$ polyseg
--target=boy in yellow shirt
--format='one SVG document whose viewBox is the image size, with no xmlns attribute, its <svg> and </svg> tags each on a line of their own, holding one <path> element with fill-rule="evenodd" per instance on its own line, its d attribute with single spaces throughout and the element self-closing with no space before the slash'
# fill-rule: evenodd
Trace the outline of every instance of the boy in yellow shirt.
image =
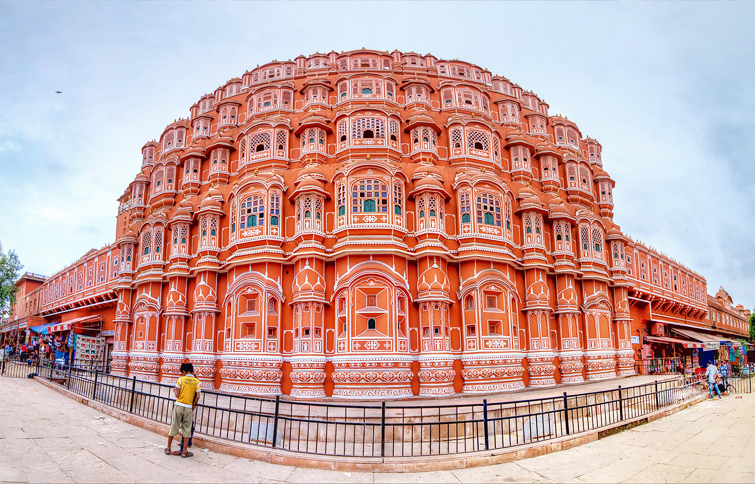
<svg viewBox="0 0 755 484">
<path fill-rule="evenodd" d="M 193 411 L 198 401 L 201 390 L 200 382 L 193 374 L 194 369 L 192 363 L 183 363 L 180 368 L 182 376 L 177 381 L 173 390 L 177 399 L 173 408 L 171 428 L 169 433 L 167 446 L 165 450 L 165 455 L 179 455 L 183 458 L 191 457 L 194 454 L 188 450 L 188 440 L 191 435 L 191 431 L 193 416 Z M 182 435 L 184 452 L 174 452 L 171 451 L 172 441 L 180 430 Z"/>
</svg>

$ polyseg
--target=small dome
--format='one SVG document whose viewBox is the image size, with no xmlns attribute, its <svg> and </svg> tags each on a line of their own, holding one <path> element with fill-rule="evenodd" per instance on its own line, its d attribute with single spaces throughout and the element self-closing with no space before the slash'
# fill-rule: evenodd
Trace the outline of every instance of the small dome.
<svg viewBox="0 0 755 484">
<path fill-rule="evenodd" d="M 208 191 L 207 193 L 207 197 L 212 197 L 223 198 L 223 192 L 217 188 L 216 187 L 211 187 Z"/>
<path fill-rule="evenodd" d="M 549 306 L 549 290 L 547 284 L 543 281 L 541 275 L 540 279 L 534 282 L 527 288 L 526 299 L 528 306 Z"/>
<path fill-rule="evenodd" d="M 434 176 L 440 179 L 443 179 L 442 173 L 436 166 L 431 164 L 423 163 L 416 166 L 413 171 L 413 179 L 426 177 L 429 176 Z"/>
<path fill-rule="evenodd" d="M 216 208 L 220 209 L 221 207 L 221 203 L 217 200 L 213 198 L 209 197 L 207 197 L 202 201 L 200 205 L 200 209 L 211 208 Z"/>
<path fill-rule="evenodd" d="M 614 226 L 606 231 L 608 237 L 609 236 L 623 236 L 623 234 L 619 228 L 615 226 Z"/>
<path fill-rule="evenodd" d="M 315 188 L 319 190 L 324 190 L 324 184 L 320 181 L 313 178 L 309 177 L 300 182 L 296 190 L 301 190 L 307 188 Z"/>
<path fill-rule="evenodd" d="M 436 178 L 431 176 L 426 176 L 415 183 L 415 189 L 426 188 L 432 187 L 444 190 L 443 184 Z"/>
<path fill-rule="evenodd" d="M 321 274 L 316 271 L 313 267 L 309 265 L 309 261 L 306 261 L 305 265 L 296 275 L 293 286 L 294 300 L 300 297 L 312 296 L 315 297 L 324 298 L 326 284 Z"/>
<path fill-rule="evenodd" d="M 429 268 L 419 276 L 417 286 L 419 293 L 428 292 L 440 292 L 446 294 L 450 291 L 450 287 L 447 275 L 436 265 Z"/>
</svg>

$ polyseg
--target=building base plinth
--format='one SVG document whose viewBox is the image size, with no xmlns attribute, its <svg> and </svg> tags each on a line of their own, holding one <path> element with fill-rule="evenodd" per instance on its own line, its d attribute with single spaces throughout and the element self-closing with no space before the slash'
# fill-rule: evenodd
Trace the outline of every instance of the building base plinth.
<svg viewBox="0 0 755 484">
<path fill-rule="evenodd" d="M 418 359 L 420 366 L 418 376 L 420 383 L 419 396 L 436 397 L 451 395 L 455 393 L 453 385 L 453 381 L 456 373 L 453 369 L 453 357 L 450 355 L 440 355 L 426 356 L 422 355 Z"/>
<path fill-rule="evenodd" d="M 523 357 L 522 353 L 508 353 L 510 354 L 463 356 L 462 360 L 463 367 L 462 376 L 464 380 L 463 393 L 480 393 L 517 390 L 525 387 L 522 378 L 524 370 L 522 365 Z"/>
<path fill-rule="evenodd" d="M 326 361 L 325 357 L 316 356 L 310 357 L 303 356 L 301 357 L 293 357 L 290 361 L 292 370 L 289 376 L 292 383 L 291 396 L 302 398 L 314 398 L 325 397 L 324 383 L 326 379 L 325 367 Z"/>
<path fill-rule="evenodd" d="M 618 376 L 622 377 L 627 376 L 632 376 L 636 374 L 635 367 L 634 356 L 634 352 L 631 350 L 622 350 L 617 353 L 617 365 L 618 367 L 617 372 Z"/>
<path fill-rule="evenodd" d="M 367 399 L 412 397 L 411 382 L 414 376 L 411 370 L 411 358 L 385 355 L 372 357 L 334 357 L 333 361 L 334 367 L 332 378 L 335 385 L 333 393 L 333 397 Z"/>
<path fill-rule="evenodd" d="M 137 380 L 142 380 L 152 382 L 158 382 L 159 368 L 159 354 L 130 353 L 129 357 L 128 368 L 129 370 L 128 377 L 136 377 Z"/>
<path fill-rule="evenodd" d="M 199 379 L 202 388 L 208 390 L 215 389 L 215 375 L 216 371 L 215 362 L 216 360 L 214 355 L 210 354 L 194 354 L 187 357 L 194 367 L 194 374 L 197 379 Z"/>
<path fill-rule="evenodd" d="M 254 355 L 243 356 L 238 355 L 220 357 L 223 366 L 220 370 L 221 379 L 220 390 L 235 393 L 273 396 L 281 394 L 282 366 L 283 360 L 279 357 L 272 357 L 266 358 Z"/>
<path fill-rule="evenodd" d="M 615 354 L 615 351 L 594 353 L 589 352 L 585 353 L 586 380 L 591 381 L 614 378 L 616 377 L 616 365 Z"/>
<path fill-rule="evenodd" d="M 584 366 L 582 360 L 582 351 L 576 351 L 574 352 L 563 352 L 559 354 L 559 368 L 561 375 L 561 383 L 567 384 L 584 383 L 584 378 L 582 373 Z"/>
<path fill-rule="evenodd" d="M 180 367 L 185 360 L 185 355 L 178 353 L 164 353 L 162 355 L 161 374 L 160 383 L 173 385 L 181 375 Z"/>
<path fill-rule="evenodd" d="M 554 364 L 555 353 L 534 353 L 527 355 L 528 364 L 529 384 L 530 387 L 547 387 L 556 385 L 555 376 L 555 372 L 556 368 Z"/>
</svg>

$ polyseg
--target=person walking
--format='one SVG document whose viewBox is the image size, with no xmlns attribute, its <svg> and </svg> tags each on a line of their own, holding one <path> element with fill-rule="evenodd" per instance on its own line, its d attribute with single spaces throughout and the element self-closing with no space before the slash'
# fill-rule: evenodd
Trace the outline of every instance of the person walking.
<svg viewBox="0 0 755 484">
<path fill-rule="evenodd" d="M 201 386 L 199 381 L 193 374 L 194 369 L 192 363 L 183 363 L 180 368 L 181 376 L 177 381 L 174 390 L 177 399 L 173 408 L 171 427 L 169 433 L 167 446 L 165 450 L 165 455 L 179 455 L 183 458 L 191 457 L 194 454 L 188 450 L 188 443 L 189 439 L 192 434 L 193 410 L 196 406 L 201 392 Z M 179 428 L 182 435 L 182 441 L 183 443 L 181 452 L 172 452 L 171 448 L 174 437 L 178 434 Z"/>
<path fill-rule="evenodd" d="M 719 398 L 719 400 L 722 399 L 721 394 L 716 381 L 716 376 L 718 376 L 719 372 L 718 368 L 714 365 L 713 361 L 709 361 L 708 366 L 706 372 L 706 377 L 708 381 L 710 396 L 712 398 L 714 397 L 713 392 L 714 388 Z"/>
</svg>

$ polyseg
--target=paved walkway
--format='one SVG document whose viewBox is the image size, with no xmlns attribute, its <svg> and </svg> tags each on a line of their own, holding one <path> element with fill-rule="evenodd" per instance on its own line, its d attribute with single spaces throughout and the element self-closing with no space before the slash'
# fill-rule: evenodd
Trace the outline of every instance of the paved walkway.
<svg viewBox="0 0 755 484">
<path fill-rule="evenodd" d="M 485 467 L 441 472 L 392 474 L 324 471 L 262 463 L 196 449 L 194 458 L 186 459 L 163 455 L 166 438 L 99 413 L 31 380 L 0 378 L 0 481 L 35 482 L 329 482 L 350 483 L 422 482 L 755 482 L 755 394 L 744 394 L 742 398 L 728 397 L 721 401 L 707 401 L 670 416 L 580 447 L 521 461 Z"/>
</svg>

